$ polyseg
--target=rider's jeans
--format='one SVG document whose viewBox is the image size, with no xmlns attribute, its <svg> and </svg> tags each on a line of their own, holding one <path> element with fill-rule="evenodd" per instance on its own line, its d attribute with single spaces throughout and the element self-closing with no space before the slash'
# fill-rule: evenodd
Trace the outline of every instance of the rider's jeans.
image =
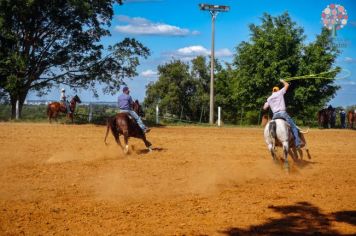
<svg viewBox="0 0 356 236">
<path fill-rule="evenodd" d="M 143 123 L 141 119 L 136 113 L 135 111 L 129 110 L 120 110 L 120 112 L 128 113 L 136 120 L 138 125 L 139 125 L 142 130 L 145 130 L 146 128 L 146 127 Z"/>
<path fill-rule="evenodd" d="M 66 107 L 67 113 L 71 113 L 70 107 L 68 103 L 68 101 L 64 100 L 62 100 L 62 104 L 63 102 Z"/>
<path fill-rule="evenodd" d="M 284 111 L 280 111 L 273 114 L 273 118 L 271 119 L 275 119 L 279 117 L 283 118 L 288 122 L 291 127 L 293 134 L 295 138 L 295 143 L 296 147 L 300 147 L 301 143 L 299 136 L 298 128 L 297 127 L 292 118 Z"/>
</svg>

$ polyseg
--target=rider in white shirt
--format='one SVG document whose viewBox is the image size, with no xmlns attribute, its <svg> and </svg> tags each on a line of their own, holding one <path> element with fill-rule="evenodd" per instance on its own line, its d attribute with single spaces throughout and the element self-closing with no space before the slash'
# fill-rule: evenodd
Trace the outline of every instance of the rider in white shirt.
<svg viewBox="0 0 356 236">
<path fill-rule="evenodd" d="M 65 106 L 67 110 L 68 115 L 69 114 L 71 113 L 69 105 L 67 99 L 66 100 L 65 90 L 63 87 L 61 90 L 61 95 L 60 100 L 63 104 L 64 103 Z"/>
<path fill-rule="evenodd" d="M 268 98 L 266 103 L 264 105 L 263 109 L 267 110 L 269 106 L 270 107 L 273 113 L 273 118 L 271 119 L 281 118 L 285 119 L 289 124 L 291 127 L 295 140 L 295 144 L 296 148 L 300 148 L 301 146 L 301 142 L 298 129 L 292 118 L 290 117 L 286 111 L 284 96 L 289 87 L 289 85 L 286 81 L 282 80 L 280 80 L 284 85 L 284 86 L 280 91 L 279 87 L 274 87 L 272 91 L 273 91 L 272 95 Z"/>
</svg>

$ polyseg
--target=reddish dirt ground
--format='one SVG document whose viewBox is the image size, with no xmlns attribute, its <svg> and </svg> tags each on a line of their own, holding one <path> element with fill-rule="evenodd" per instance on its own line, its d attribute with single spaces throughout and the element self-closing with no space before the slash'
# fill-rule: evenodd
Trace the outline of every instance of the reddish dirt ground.
<svg viewBox="0 0 356 236">
<path fill-rule="evenodd" d="M 286 173 L 280 164 L 273 163 L 264 142 L 262 128 L 232 128 L 176 127 L 153 128 L 147 137 L 157 149 L 147 154 L 142 141 L 131 139 L 131 154 L 125 157 L 110 135 L 109 145 L 105 146 L 103 140 L 106 130 L 105 126 L 14 123 L 0 123 L 0 235 L 189 235 L 269 235 L 273 234 L 290 235 L 313 234 L 352 235 L 356 233 L 356 132 L 349 130 L 324 130 L 312 129 L 306 136 L 312 159 L 306 157 L 297 163 L 291 160 L 291 173 Z"/>
</svg>

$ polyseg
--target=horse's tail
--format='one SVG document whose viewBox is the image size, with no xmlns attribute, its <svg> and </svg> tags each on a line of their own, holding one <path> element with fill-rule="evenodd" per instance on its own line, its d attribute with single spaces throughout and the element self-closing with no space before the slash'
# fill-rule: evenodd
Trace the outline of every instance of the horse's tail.
<svg viewBox="0 0 356 236">
<path fill-rule="evenodd" d="M 116 142 L 117 142 L 117 140 L 119 136 L 119 131 L 117 129 L 116 125 L 116 121 L 115 117 L 109 117 L 107 120 L 107 129 L 104 141 L 105 144 L 107 145 L 107 144 L 106 140 L 109 132 L 109 129 L 111 129 L 111 131 L 114 137 Z"/>
<path fill-rule="evenodd" d="M 273 149 L 275 146 L 275 141 L 277 136 L 276 131 L 276 123 L 273 119 L 269 124 L 269 134 L 272 140 Z"/>
</svg>

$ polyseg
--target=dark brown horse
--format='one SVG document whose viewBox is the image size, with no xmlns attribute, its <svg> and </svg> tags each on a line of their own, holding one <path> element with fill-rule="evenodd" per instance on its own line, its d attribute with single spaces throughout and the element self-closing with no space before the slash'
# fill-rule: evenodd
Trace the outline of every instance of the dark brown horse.
<svg viewBox="0 0 356 236">
<path fill-rule="evenodd" d="M 71 120 L 72 124 L 73 122 L 73 115 L 76 107 L 76 103 L 81 103 L 81 101 L 80 99 L 76 94 L 71 100 L 69 105 L 71 113 L 68 113 L 66 107 L 64 103 L 56 102 L 49 103 L 47 109 L 47 114 L 49 122 L 51 123 L 53 117 L 57 122 L 57 117 L 60 112 L 65 113 L 67 113 L 67 114 L 67 118 Z"/>
<path fill-rule="evenodd" d="M 145 145 L 148 149 L 150 151 L 152 151 L 151 147 L 152 145 L 146 138 L 146 136 L 135 120 L 126 113 L 119 113 L 112 117 L 108 118 L 107 123 L 107 129 L 104 141 L 107 145 L 106 140 L 110 129 L 115 139 L 115 140 L 120 146 L 123 150 L 125 154 L 127 154 L 129 150 L 128 144 L 128 140 L 130 136 L 135 138 L 142 139 Z M 119 137 L 120 135 L 124 135 L 125 147 L 122 146 Z"/>
<path fill-rule="evenodd" d="M 350 110 L 347 114 L 348 127 L 352 129 L 355 127 L 356 127 L 356 113 L 353 112 L 355 111 Z"/>
<path fill-rule="evenodd" d="M 334 124 L 333 119 L 335 113 L 335 109 L 333 108 L 329 109 L 328 107 L 327 109 L 323 109 L 318 112 L 318 122 L 319 128 L 333 128 Z"/>
</svg>

